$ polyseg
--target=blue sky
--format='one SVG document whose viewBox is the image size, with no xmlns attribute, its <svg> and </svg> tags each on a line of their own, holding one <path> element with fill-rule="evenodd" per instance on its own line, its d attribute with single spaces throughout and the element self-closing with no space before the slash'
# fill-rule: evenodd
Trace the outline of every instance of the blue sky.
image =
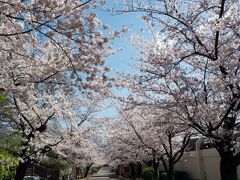
<svg viewBox="0 0 240 180">
<path fill-rule="evenodd" d="M 132 70 L 129 64 L 132 64 L 133 62 L 131 58 L 136 56 L 139 53 L 133 48 L 132 48 L 128 40 L 130 37 L 131 32 L 134 32 L 139 34 L 142 33 L 140 29 L 144 28 L 144 24 L 140 17 L 140 14 L 134 13 L 127 13 L 115 15 L 113 15 L 109 12 L 107 10 L 99 9 L 97 11 L 97 15 L 99 19 L 100 19 L 102 23 L 110 26 L 110 31 L 115 31 L 113 30 L 119 31 L 124 26 L 128 27 L 129 31 L 129 32 L 125 33 L 121 38 L 118 38 L 113 41 L 112 41 L 114 49 L 122 48 L 122 51 L 114 55 L 107 58 L 107 64 L 113 68 L 114 68 L 121 71 L 128 72 Z"/>
<path fill-rule="evenodd" d="M 97 16 L 103 24 L 109 25 L 110 27 L 110 31 L 118 31 L 124 26 L 128 27 L 129 31 L 126 33 L 120 38 L 118 38 L 112 41 L 113 48 L 117 49 L 120 48 L 123 50 L 119 52 L 118 53 L 111 56 L 106 59 L 106 63 L 112 68 L 118 71 L 123 72 L 132 72 L 135 70 L 130 66 L 134 63 L 132 59 L 132 58 L 138 55 L 138 51 L 132 47 L 128 41 L 132 32 L 142 35 L 141 29 L 145 27 L 144 23 L 141 18 L 140 14 L 134 13 L 127 13 L 115 15 L 113 15 L 109 12 L 107 10 L 99 9 L 97 11 Z M 103 117 L 108 116 L 116 116 L 116 111 L 113 107 L 109 109 L 104 111 L 100 113 L 98 113 L 98 115 Z M 124 90 L 119 90 L 115 89 L 114 91 L 119 94 L 123 95 L 128 91 Z M 106 101 L 107 104 L 110 101 Z"/>
</svg>

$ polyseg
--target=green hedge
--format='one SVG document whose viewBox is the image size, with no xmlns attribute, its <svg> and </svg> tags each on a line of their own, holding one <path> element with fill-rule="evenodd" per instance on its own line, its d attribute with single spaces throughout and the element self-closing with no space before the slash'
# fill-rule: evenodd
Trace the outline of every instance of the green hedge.
<svg viewBox="0 0 240 180">
<path fill-rule="evenodd" d="M 142 176 L 143 178 L 147 180 L 152 179 L 152 178 L 154 175 L 154 171 L 153 167 L 146 167 L 143 169 Z"/>
<path fill-rule="evenodd" d="M 15 176 L 17 165 L 18 167 L 18 162 L 17 158 L 16 158 L 12 156 L 6 151 L 0 151 L 0 180 L 6 180 L 13 179 Z"/>
</svg>

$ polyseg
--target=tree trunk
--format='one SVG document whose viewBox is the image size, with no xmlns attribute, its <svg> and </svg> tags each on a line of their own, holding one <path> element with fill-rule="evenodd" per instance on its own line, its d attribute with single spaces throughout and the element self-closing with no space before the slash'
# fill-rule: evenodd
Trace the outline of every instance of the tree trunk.
<svg viewBox="0 0 240 180">
<path fill-rule="evenodd" d="M 136 178 L 135 165 L 134 163 L 130 163 L 129 165 L 131 170 L 131 177 L 135 179 Z"/>
<path fill-rule="evenodd" d="M 140 178 L 142 173 L 142 164 L 138 162 L 137 171 L 137 178 Z"/>
<path fill-rule="evenodd" d="M 25 175 L 26 175 L 26 173 L 28 166 L 30 163 L 25 162 L 23 163 L 19 161 L 19 164 L 16 170 L 15 180 L 23 180 Z"/>
<path fill-rule="evenodd" d="M 169 165 L 167 173 L 167 179 L 170 180 L 174 180 L 174 166 L 172 162 L 169 162 Z"/>
<path fill-rule="evenodd" d="M 156 179 L 159 179 L 158 175 L 160 174 L 158 172 L 159 162 L 155 162 L 153 159 L 153 170 L 154 168 L 155 175 L 154 175 Z"/>
<path fill-rule="evenodd" d="M 231 160 L 227 159 L 225 161 L 222 157 L 220 163 L 220 164 L 221 180 L 235 180 L 239 179 L 237 177 L 237 166 L 235 166 L 231 164 Z"/>
<path fill-rule="evenodd" d="M 87 177 L 90 169 L 93 164 L 92 162 L 88 167 L 87 165 L 86 173 L 85 171 L 84 177 Z"/>
<path fill-rule="evenodd" d="M 226 135 L 225 135 L 223 140 L 219 142 L 215 142 L 215 145 L 218 152 L 220 156 L 220 168 L 221 180 L 237 180 L 237 167 L 239 164 L 239 153 L 235 154 L 233 150 L 232 149 L 234 148 L 232 144 L 231 143 L 232 139 L 230 135 L 228 134 Z M 228 128 L 227 130 L 229 131 L 230 129 Z"/>
</svg>

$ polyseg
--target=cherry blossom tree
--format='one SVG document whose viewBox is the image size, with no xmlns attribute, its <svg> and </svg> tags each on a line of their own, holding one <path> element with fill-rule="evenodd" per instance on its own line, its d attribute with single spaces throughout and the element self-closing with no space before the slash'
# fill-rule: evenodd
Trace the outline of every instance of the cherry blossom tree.
<svg viewBox="0 0 240 180">
<path fill-rule="evenodd" d="M 23 176 L 29 164 L 39 159 L 51 150 L 56 150 L 60 147 L 67 149 L 74 148 L 71 144 L 75 143 L 75 146 L 81 146 L 81 153 L 85 147 L 84 156 L 85 159 L 86 153 L 90 149 L 84 146 L 84 142 L 93 137 L 94 127 L 82 127 L 84 123 L 89 123 L 93 117 L 93 113 L 99 110 L 97 104 L 97 100 L 92 98 L 88 96 L 84 98 L 83 94 L 81 97 L 71 96 L 68 95 L 61 90 L 57 90 L 54 94 L 48 94 L 40 92 L 34 91 L 35 95 L 29 97 L 26 102 L 21 101 L 15 97 L 13 97 L 13 101 L 4 107 L 4 111 L 11 114 L 11 119 L 8 119 L 5 115 L 5 122 L 9 121 L 12 127 L 12 129 L 22 137 L 21 142 L 21 150 L 19 156 L 19 164 L 17 171 L 16 180 L 22 176 Z M 92 157 L 92 159 L 96 159 L 96 157 Z M 91 135 L 89 132 L 91 129 Z"/>
<path fill-rule="evenodd" d="M 104 150 L 101 146 L 101 141 L 103 137 L 102 134 L 102 123 L 106 119 L 98 117 L 97 113 L 103 111 L 106 106 L 101 104 L 104 99 L 101 97 L 96 98 L 94 95 L 90 100 L 88 96 L 82 103 L 82 108 L 78 107 L 78 112 L 80 109 L 80 113 L 77 119 L 73 122 L 72 122 L 69 130 L 65 129 L 67 133 L 62 133 L 66 136 L 60 144 L 56 146 L 55 150 L 61 159 L 63 158 L 71 162 L 76 166 L 74 167 L 80 168 L 81 170 L 82 177 L 87 177 L 92 167 L 99 167 L 107 164 L 104 157 Z M 77 102 L 81 101 L 83 99 L 78 99 Z"/>
<path fill-rule="evenodd" d="M 116 37 L 119 33 L 114 33 L 104 36 L 101 31 L 107 28 L 96 17 L 93 9 L 102 3 L 93 0 L 85 1 L 80 0 L 62 1 L 55 0 L 19 1 L 5 1 L 0 1 L 0 59 L 1 63 L 0 68 L 0 89 L 2 94 L 7 97 L 8 102 L 1 110 L 1 114 L 5 122 L 9 123 L 14 131 L 20 133 L 22 140 L 22 145 L 19 164 L 15 179 L 20 180 L 24 177 L 28 164 L 38 157 L 45 154 L 55 146 L 62 142 L 64 138 L 63 133 L 67 127 L 71 127 L 71 122 L 76 121 L 79 114 L 77 109 L 82 107 L 81 103 L 76 101 L 78 96 L 82 97 L 92 96 L 96 93 L 107 94 L 106 87 L 110 86 L 107 74 L 109 70 L 104 64 L 104 58 L 111 53 L 111 48 L 107 45 L 109 39 Z"/>
<path fill-rule="evenodd" d="M 105 144 L 103 145 L 106 156 L 106 158 L 108 161 L 112 166 L 116 166 L 120 164 L 128 164 L 132 162 L 140 162 L 144 160 L 149 160 L 151 156 L 151 151 L 150 151 L 142 146 L 137 137 L 133 134 L 131 134 L 129 126 L 125 125 L 127 124 L 123 122 L 112 122 L 110 127 L 109 123 L 108 125 L 108 129 L 106 137 L 107 140 Z"/>
<path fill-rule="evenodd" d="M 125 163 L 136 162 L 150 162 L 155 170 L 156 176 L 158 175 L 158 170 L 159 162 L 161 161 L 166 172 L 169 180 L 172 180 L 174 176 L 174 166 L 181 158 L 183 154 L 187 147 L 190 138 L 192 133 L 185 125 L 183 121 L 179 121 L 178 117 L 173 115 L 173 113 L 165 112 L 156 108 L 145 106 L 138 106 L 121 112 L 121 121 L 114 124 L 114 128 L 110 141 L 107 153 L 109 158 L 118 162 L 119 163 L 125 160 Z"/>
<path fill-rule="evenodd" d="M 104 165 L 105 163 L 100 145 L 96 142 L 95 143 L 96 133 L 96 127 L 89 127 L 85 126 L 81 125 L 83 126 L 78 126 L 69 136 L 68 138 L 64 138 L 64 139 L 60 144 L 56 146 L 55 150 L 57 154 L 58 154 L 60 159 L 64 159 L 70 162 L 76 167 L 81 169 L 82 171 L 82 177 L 87 177 L 91 168 L 94 167 L 99 167 Z"/>
<path fill-rule="evenodd" d="M 239 142 L 239 63 L 239 1 L 213 0 L 201 1 L 203 0 L 193 0 L 176 1 L 165 0 L 137 1 L 128 1 L 123 11 L 145 12 L 143 19 L 145 20 L 153 38 L 151 42 L 141 37 L 136 37 L 132 38 L 133 45 L 141 52 L 141 56 L 137 60 L 138 62 L 136 66 L 141 72 L 135 76 L 134 84 L 131 88 L 133 92 L 142 97 L 138 104 L 145 103 L 152 104 L 170 112 L 176 113 L 181 120 L 201 134 L 209 138 L 214 144 L 221 158 L 220 162 L 221 180 L 237 180 L 237 167 L 240 163 Z"/>
</svg>

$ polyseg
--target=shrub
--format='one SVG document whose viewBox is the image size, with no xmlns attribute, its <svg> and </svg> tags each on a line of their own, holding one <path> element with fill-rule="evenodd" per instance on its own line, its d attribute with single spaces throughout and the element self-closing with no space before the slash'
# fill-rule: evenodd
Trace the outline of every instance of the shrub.
<svg viewBox="0 0 240 180">
<path fill-rule="evenodd" d="M 13 179 L 15 175 L 17 166 L 18 166 L 18 160 L 14 157 L 10 155 L 7 151 L 0 151 L 0 180 L 2 180 Z"/>
<path fill-rule="evenodd" d="M 153 167 L 148 167 L 144 168 L 142 173 L 142 177 L 147 180 L 152 179 L 152 178 L 154 175 L 154 171 Z"/>
</svg>

